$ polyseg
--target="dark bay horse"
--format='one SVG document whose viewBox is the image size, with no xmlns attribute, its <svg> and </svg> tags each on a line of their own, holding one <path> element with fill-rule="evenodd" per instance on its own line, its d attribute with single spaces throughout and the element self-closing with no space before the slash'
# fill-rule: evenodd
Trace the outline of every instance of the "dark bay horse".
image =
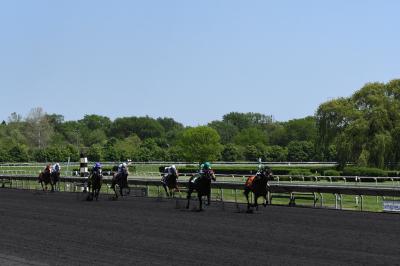
<svg viewBox="0 0 400 266">
<path fill-rule="evenodd" d="M 121 197 L 125 195 L 130 193 L 130 189 L 128 183 L 128 176 L 129 174 L 127 168 L 123 168 L 121 173 L 116 173 L 113 175 L 111 187 L 114 191 L 116 200 L 118 198 L 118 194 L 116 189 L 116 185 L 118 185 L 119 188 L 118 191 Z M 124 191 L 127 191 L 125 194 Z"/>
<path fill-rule="evenodd" d="M 89 177 L 88 184 L 89 188 L 89 192 L 88 199 L 90 201 L 94 199 L 95 199 L 97 202 L 98 198 L 102 184 L 102 179 L 103 177 L 101 169 L 97 169 L 93 171 Z"/>
<path fill-rule="evenodd" d="M 51 172 L 51 181 L 53 185 L 52 190 L 53 192 L 55 187 L 56 189 L 57 187 L 57 183 L 59 182 L 60 176 L 60 172 L 58 171 L 53 171 L 55 172 Z"/>
<path fill-rule="evenodd" d="M 166 193 L 167 197 L 173 197 L 175 191 L 176 191 L 180 192 L 177 181 L 178 177 L 178 175 L 176 174 L 166 174 L 162 179 L 162 185 Z"/>
<path fill-rule="evenodd" d="M 199 211 L 202 211 L 202 198 L 203 196 L 207 196 L 207 202 L 208 206 L 210 204 L 211 186 L 211 180 L 217 181 L 216 180 L 215 175 L 213 171 L 211 170 L 204 170 L 204 172 L 200 174 L 193 175 L 190 179 L 188 183 L 187 205 L 186 207 L 188 210 L 190 203 L 191 195 L 193 191 L 197 191 L 198 198 L 199 202 Z"/>
<path fill-rule="evenodd" d="M 254 176 L 249 177 L 246 181 L 244 190 L 244 194 L 247 200 L 247 209 L 250 213 L 250 208 L 251 206 L 256 207 L 257 210 L 258 208 L 258 203 L 257 201 L 259 197 L 263 197 L 265 200 L 265 202 L 267 202 L 267 194 L 268 190 L 267 185 L 268 187 L 268 181 L 273 179 L 271 169 L 267 167 L 264 167 Z M 254 204 L 250 204 L 249 197 L 249 193 L 253 191 L 254 197 Z M 264 207 L 267 205 L 265 204 L 267 203 L 263 203 Z"/>
<path fill-rule="evenodd" d="M 47 191 L 48 189 L 48 187 L 49 183 L 51 187 L 51 191 L 54 191 L 54 188 L 51 176 L 51 164 L 47 165 L 45 169 L 39 174 L 38 178 L 38 182 L 41 184 L 43 191 Z"/>
</svg>

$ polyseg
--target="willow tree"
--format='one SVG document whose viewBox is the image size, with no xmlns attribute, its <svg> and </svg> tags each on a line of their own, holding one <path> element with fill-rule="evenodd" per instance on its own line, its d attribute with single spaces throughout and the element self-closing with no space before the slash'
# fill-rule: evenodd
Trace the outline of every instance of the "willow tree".
<svg viewBox="0 0 400 266">
<path fill-rule="evenodd" d="M 394 80 L 386 84 L 376 82 L 367 84 L 357 91 L 350 98 L 340 98 L 321 104 L 317 111 L 316 115 L 318 132 L 318 144 L 323 154 L 326 154 L 330 145 L 335 145 L 337 152 L 338 161 L 344 164 L 350 161 L 361 165 L 365 165 L 383 168 L 391 163 L 399 161 L 400 157 L 400 135 L 399 131 L 400 115 L 398 111 L 400 107 L 400 80 Z"/>
<path fill-rule="evenodd" d="M 35 147 L 40 149 L 46 147 L 50 140 L 53 133 L 53 129 L 44 111 L 41 107 L 37 107 L 32 109 L 31 110 L 26 118 L 26 123 L 25 134 L 30 143 L 32 147 Z"/>
</svg>

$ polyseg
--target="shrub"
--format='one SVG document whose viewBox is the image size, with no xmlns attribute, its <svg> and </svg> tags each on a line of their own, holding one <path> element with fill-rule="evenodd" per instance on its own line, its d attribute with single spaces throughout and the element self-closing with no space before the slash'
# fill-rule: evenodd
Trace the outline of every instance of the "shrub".
<svg viewBox="0 0 400 266">
<path fill-rule="evenodd" d="M 343 170 L 343 176 L 357 176 L 376 177 L 387 177 L 388 175 L 389 174 L 385 171 L 381 169 L 376 168 L 360 167 L 345 167 Z"/>
<path fill-rule="evenodd" d="M 280 166 L 276 167 L 272 166 L 271 169 L 274 175 L 301 175 L 310 176 L 319 175 L 323 172 L 316 171 L 316 168 L 302 167 L 282 167 Z M 246 175 L 255 174 L 258 169 L 257 165 L 241 166 L 237 166 L 234 165 L 230 166 L 212 166 L 213 170 L 218 174 L 226 174 L 230 175 L 234 174 L 241 175 Z M 190 173 L 197 172 L 199 168 L 195 166 L 179 166 L 177 170 L 181 173 Z M 158 171 L 162 172 L 165 166 L 161 166 Z"/>
<path fill-rule="evenodd" d="M 304 169 L 298 168 L 300 169 L 296 169 L 290 170 L 289 174 L 292 175 L 307 176 L 309 176 L 313 174 L 314 173 L 311 173 L 309 169 Z"/>
<path fill-rule="evenodd" d="M 400 172 L 398 171 L 387 171 L 388 177 L 396 177 L 400 176 Z"/>
<path fill-rule="evenodd" d="M 326 176 L 340 176 L 340 172 L 336 170 L 330 169 L 328 170 L 323 171 L 323 175 Z"/>
</svg>

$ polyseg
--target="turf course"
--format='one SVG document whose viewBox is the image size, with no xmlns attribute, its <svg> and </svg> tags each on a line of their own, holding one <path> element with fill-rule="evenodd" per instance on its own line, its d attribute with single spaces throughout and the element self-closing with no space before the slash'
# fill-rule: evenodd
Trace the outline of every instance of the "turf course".
<svg viewBox="0 0 400 266">
<path fill-rule="evenodd" d="M 341 211 L 323 209 L 293 208 L 278 206 L 269 206 L 251 214 L 236 211 L 233 205 L 226 204 L 223 211 L 219 203 L 209 206 L 203 213 L 177 208 L 174 200 L 157 200 L 153 198 L 136 198 L 132 197 L 119 201 L 110 201 L 105 195 L 97 202 L 78 201 L 74 193 L 45 193 L 30 190 L 0 189 L 0 264 L 11 265 L 232 265 L 311 264 L 338 265 L 361 264 L 365 265 L 388 264 L 397 264 L 400 258 L 399 250 L 400 216 L 391 214 Z"/>
</svg>

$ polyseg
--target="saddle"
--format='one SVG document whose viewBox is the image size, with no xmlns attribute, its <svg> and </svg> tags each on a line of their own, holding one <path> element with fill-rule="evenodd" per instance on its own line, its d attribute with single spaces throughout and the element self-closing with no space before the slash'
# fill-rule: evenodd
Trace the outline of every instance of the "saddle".
<svg viewBox="0 0 400 266">
<path fill-rule="evenodd" d="M 251 188 L 253 185 L 254 179 L 255 181 L 256 176 L 253 176 L 249 177 L 246 181 L 245 186 Z"/>
</svg>

